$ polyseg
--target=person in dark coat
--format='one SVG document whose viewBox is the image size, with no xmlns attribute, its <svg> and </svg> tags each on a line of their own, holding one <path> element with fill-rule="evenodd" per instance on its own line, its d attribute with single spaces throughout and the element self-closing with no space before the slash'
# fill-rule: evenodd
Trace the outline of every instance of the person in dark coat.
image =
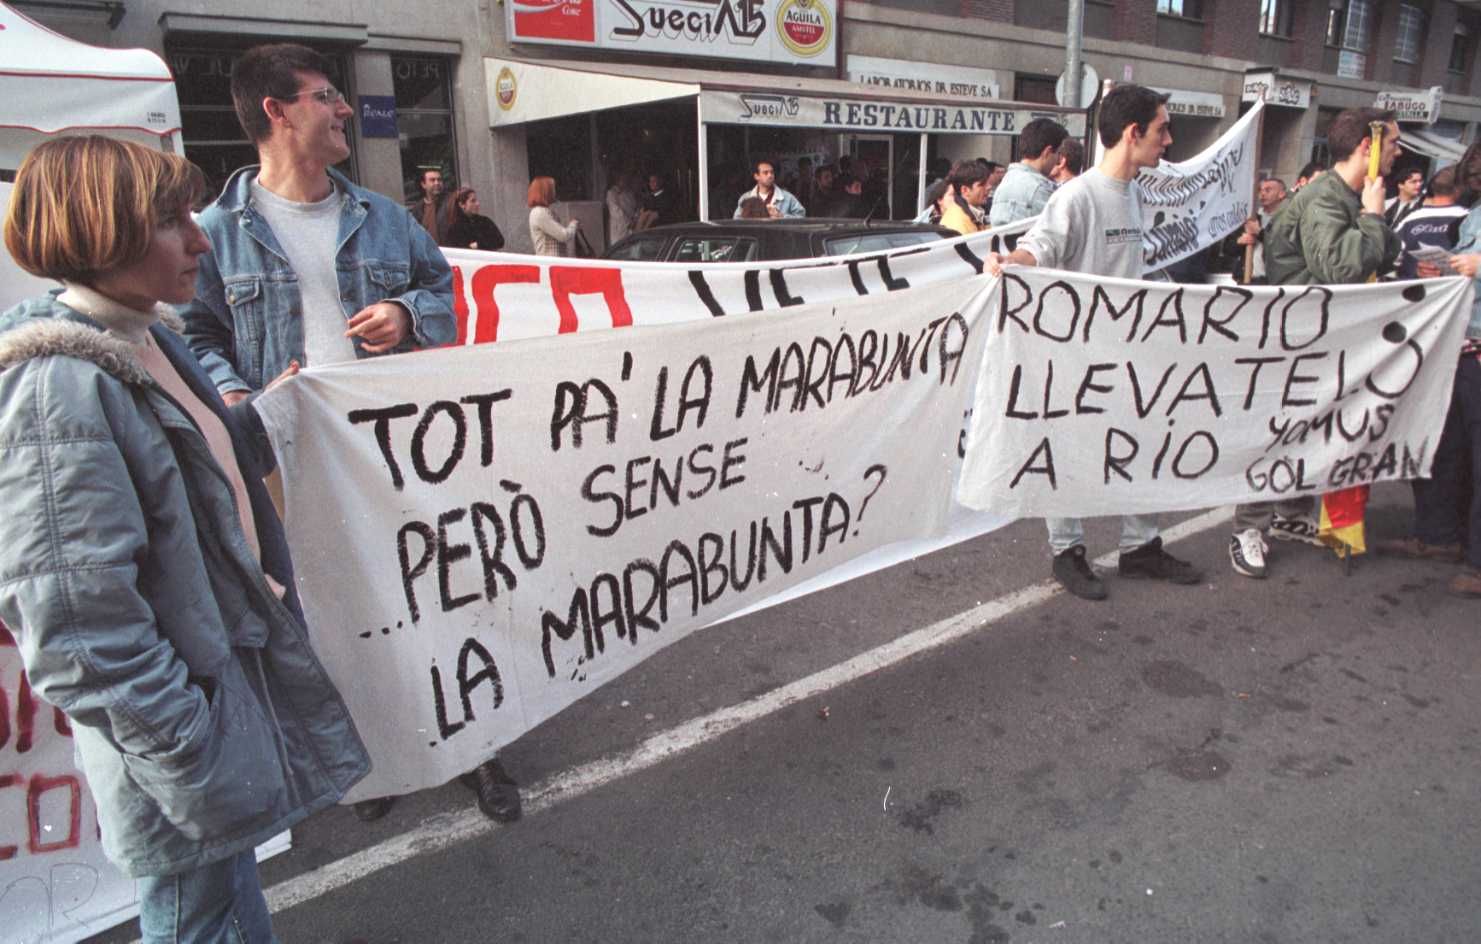
<svg viewBox="0 0 1481 944">
<path fill-rule="evenodd" d="M 470 187 L 458 188 L 446 203 L 442 228 L 446 235 L 442 243 L 444 247 L 496 251 L 502 249 L 505 243 L 503 235 L 491 219 L 478 213 L 481 208 L 476 191 Z"/>
</svg>

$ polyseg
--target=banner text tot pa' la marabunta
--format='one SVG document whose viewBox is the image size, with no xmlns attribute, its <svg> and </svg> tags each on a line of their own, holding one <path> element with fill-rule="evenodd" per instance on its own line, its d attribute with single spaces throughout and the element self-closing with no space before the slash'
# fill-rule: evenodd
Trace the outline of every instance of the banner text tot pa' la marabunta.
<svg viewBox="0 0 1481 944">
<path fill-rule="evenodd" d="M 312 637 L 370 745 L 375 768 L 355 796 L 394 794 L 438 784 L 486 759 L 494 750 L 677 638 L 884 544 L 938 534 L 950 510 L 973 368 L 979 362 L 987 279 L 971 278 L 838 306 L 800 307 L 778 317 L 753 317 L 424 353 L 309 371 L 258 400 L 283 461 L 289 535 Z"/>
</svg>

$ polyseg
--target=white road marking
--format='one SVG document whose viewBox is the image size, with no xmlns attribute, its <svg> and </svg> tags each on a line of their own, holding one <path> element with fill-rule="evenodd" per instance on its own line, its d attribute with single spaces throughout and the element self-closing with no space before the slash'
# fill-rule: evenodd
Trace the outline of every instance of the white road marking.
<svg viewBox="0 0 1481 944">
<path fill-rule="evenodd" d="M 537 813 L 689 751 L 750 722 L 757 721 L 787 707 L 899 663 L 918 654 L 949 644 L 980 628 L 1047 601 L 1064 591 L 1052 580 L 1032 585 L 905 635 L 872 650 L 743 703 L 724 708 L 652 736 L 628 752 L 568 770 L 525 792 L 524 810 L 527 815 Z M 414 829 L 266 889 L 270 910 L 278 912 L 315 899 L 408 859 L 493 833 L 501 827 L 483 816 L 475 807 L 431 816 Z M 1164 541 L 1170 543 L 1210 530 L 1230 519 L 1226 507 L 1199 515 L 1162 531 Z M 1094 560 L 1102 568 L 1115 566 L 1116 551 Z"/>
</svg>

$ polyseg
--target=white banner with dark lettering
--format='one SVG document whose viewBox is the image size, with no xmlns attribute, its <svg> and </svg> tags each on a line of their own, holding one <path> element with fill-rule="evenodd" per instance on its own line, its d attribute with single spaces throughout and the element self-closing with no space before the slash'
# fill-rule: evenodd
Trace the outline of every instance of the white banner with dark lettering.
<svg viewBox="0 0 1481 944">
<path fill-rule="evenodd" d="M 876 551 L 917 554 L 959 522 L 953 497 L 991 282 L 968 273 L 953 281 L 755 316 L 435 351 L 310 370 L 257 400 L 282 461 L 288 532 L 314 643 L 369 742 L 375 769 L 353 798 L 406 792 L 444 782 L 484 760 L 497 748 L 689 632 Z M 976 516 L 976 533 L 1004 522 L 995 516 Z"/>
<path fill-rule="evenodd" d="M 1016 267 L 1005 270 L 991 315 L 959 497 L 964 504 L 1010 516 L 1085 516 L 1201 508 L 1246 501 L 1316 495 L 1346 486 L 1427 476 L 1448 408 L 1451 382 L 1471 305 L 1471 282 L 1458 278 L 1366 286 L 1214 287 L 1094 279 L 1067 272 Z"/>
<path fill-rule="evenodd" d="M 982 272 L 987 252 L 1008 250 L 1030 223 L 1026 221 L 989 232 L 879 252 L 768 263 L 660 263 L 542 257 L 453 249 L 443 250 L 453 269 L 454 308 L 458 323 L 457 344 L 476 344 L 631 326 L 652 326 L 851 299 L 969 278 Z"/>
<path fill-rule="evenodd" d="M 73 749 L 71 724 L 62 712 L 40 700 L 31 689 L 16 645 L 5 625 L 0 622 L 0 915 L 4 918 L 5 940 L 24 944 L 69 944 L 90 937 L 137 915 L 138 901 L 135 880 L 121 873 L 103 854 L 95 805 Z M 261 859 L 290 847 L 287 832 L 257 850 Z"/>
<path fill-rule="evenodd" d="M 1251 216 L 1257 163 L 1259 116 L 1265 105 L 1259 102 L 1211 146 L 1191 160 L 1176 163 L 1164 161 L 1155 169 L 1143 169 L 1137 178 L 1144 218 L 1145 270 L 1149 273 L 1181 260 L 1224 238 Z"/>
</svg>

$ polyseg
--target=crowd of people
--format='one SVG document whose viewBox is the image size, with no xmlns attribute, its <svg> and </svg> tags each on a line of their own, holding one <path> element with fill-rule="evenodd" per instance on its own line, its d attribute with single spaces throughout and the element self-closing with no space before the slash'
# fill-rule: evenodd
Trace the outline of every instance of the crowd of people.
<svg viewBox="0 0 1481 944">
<path fill-rule="evenodd" d="M 882 167 L 871 169 L 864 159 L 843 154 L 837 162 L 815 166 L 810 158 L 800 157 L 785 184 L 779 181 L 777 161 L 758 157 L 749 167 L 753 186 L 738 195 L 732 215 L 734 219 L 887 219 L 889 182 Z M 1006 180 L 1009 196 L 996 214 L 1020 218 L 1015 201 L 1034 198 L 1032 193 L 1018 194 L 1022 187 L 1062 183 L 1080 173 L 1084 158 L 1083 144 L 1067 137 L 1062 127 L 1046 118 L 1030 123 L 1043 134 L 1051 127 L 1060 129 L 1048 152 L 1038 158 L 1007 166 L 983 159 L 938 163 L 926 205 L 914 221 L 943 225 L 963 234 L 981 231 L 993 223 L 994 194 Z M 479 214 L 478 194 L 469 187 L 447 192 L 442 171 L 426 168 L 416 182 L 417 192 L 405 206 L 441 247 L 498 250 L 505 246 L 504 236 L 492 220 Z M 677 198 L 663 174 L 642 176 L 627 168 L 614 168 L 602 203 L 608 247 L 634 233 L 680 220 Z M 554 177 L 534 177 L 527 195 L 531 244 L 536 255 L 592 255 L 577 218 L 561 221 L 550 208 L 556 202 Z M 1033 181 L 1025 185 L 1027 167 L 1034 167 Z"/>
<path fill-rule="evenodd" d="M 1402 170 L 1391 198 L 1384 187 L 1399 153 L 1400 129 L 1392 112 L 1362 107 L 1338 113 L 1327 132 L 1333 165 L 1307 164 L 1289 193 L 1281 180 L 1269 176 L 1258 181 L 1257 210 L 1237 233 L 1207 253 L 1242 263 L 1238 281 L 1271 285 L 1356 284 L 1384 278 L 1421 278 L 1456 274 L 1475 279 L 1481 264 L 1481 147 L 1472 146 L 1455 167 L 1443 169 L 1427 182 L 1421 169 Z M 988 267 L 996 273 L 1004 264 L 1039 265 L 1123 278 L 1146 278 L 1141 251 L 1142 214 L 1134 180 L 1142 167 L 1155 167 L 1172 141 L 1164 94 L 1127 83 L 1116 87 L 1102 102 L 1096 129 L 1105 152 L 1097 167 L 1058 186 L 1052 179 L 1056 142 L 1066 140 L 1064 129 L 1045 118 L 1028 124 L 1020 136 L 1020 155 L 999 188 L 989 221 L 993 226 L 1038 217 L 1008 256 L 992 255 Z M 1374 542 L 1377 552 L 1464 566 L 1448 582 L 1454 594 L 1481 598 L 1481 302 L 1479 298 L 1469 321 L 1442 436 L 1436 448 L 1431 478 L 1412 481 L 1415 508 L 1413 534 Z M 1319 524 L 1315 498 L 1237 505 L 1227 551 L 1235 574 L 1258 579 L 1268 576 L 1272 539 L 1318 544 Z M 1193 585 L 1202 579 L 1202 571 L 1164 551 L 1153 516 L 1123 516 L 1119 575 Z M 1088 562 L 1080 520 L 1051 518 L 1047 523 L 1053 576 L 1072 594 L 1092 601 L 1106 598 L 1108 588 Z M 938 195 L 943 225 L 968 233 L 981 200 L 982 169 L 957 166 Z M 1371 175 L 1374 124 L 1384 127 L 1377 157 L 1378 176 Z M 1444 250 L 1444 265 L 1423 249 Z"/>
<path fill-rule="evenodd" d="M 306 366 L 447 345 L 455 338 L 451 272 L 439 244 L 496 250 L 504 240 L 468 187 L 445 194 L 441 174 L 428 170 L 408 207 L 354 184 L 333 168 L 349 154 L 345 123 L 352 113 L 317 52 L 279 43 L 246 51 L 231 75 L 236 115 L 259 153 L 196 218 L 204 178 L 181 157 L 98 136 L 60 138 L 37 147 L 18 170 L 4 241 L 22 267 L 63 287 L 0 315 L 0 502 L 16 512 L 0 517 L 0 617 L 15 631 L 33 690 L 69 715 L 111 860 L 138 879 L 145 941 L 271 941 L 271 925 L 253 855 L 256 845 L 338 800 L 369 770 L 369 757 L 345 705 L 313 651 L 279 514 L 281 481 L 253 398 Z M 1156 164 L 1172 140 L 1164 94 L 1124 84 L 1104 97 L 1097 128 L 1105 156 L 1082 174 L 1083 152 L 1053 120 L 1037 119 L 1020 133 L 1020 160 L 1006 168 L 964 160 L 943 174 L 923 215 L 963 233 L 1037 216 L 1012 252 L 988 265 L 1041 265 L 1136 279 L 1144 274 L 1136 172 Z M 1432 277 L 1443 270 L 1428 256 L 1405 268 L 1401 249 L 1451 248 L 1448 267 L 1473 279 L 1481 268 L 1481 208 L 1462 211 L 1463 195 L 1481 194 L 1481 145 L 1388 216 L 1382 180 L 1367 180 L 1370 120 L 1388 123 L 1380 165 L 1389 172 L 1399 132 L 1391 114 L 1361 108 L 1337 115 L 1328 136 L 1337 161 L 1287 197 L 1276 180 L 1260 184 L 1261 211 L 1235 243 L 1260 249 L 1269 283 L 1360 282 L 1371 276 Z M 1385 545 L 1393 553 L 1465 565 L 1451 589 L 1481 597 L 1481 315 L 1473 314 L 1432 479 L 1415 481 L 1415 533 Z M 859 168 L 799 168 L 801 197 L 777 185 L 774 164 L 759 161 L 736 215 L 791 216 L 844 194 L 870 202 Z M 1252 578 L 1268 573 L 1266 536 L 1307 537 L 1314 529 L 1310 507 L 1241 505 L 1229 547 L 1234 570 Z M 1154 517 L 1122 518 L 1120 575 L 1186 584 L 1201 581 L 1201 569 L 1166 552 Z M 1104 599 L 1107 586 L 1088 564 L 1081 520 L 1048 521 L 1052 574 L 1076 597 Z M 621 177 L 608 197 L 613 236 L 662 221 L 672 207 L 663 178 Z M 556 181 L 539 176 L 529 184 L 530 230 L 538 252 L 558 252 L 579 235 L 579 223 L 555 219 Z M 507 822 L 520 817 L 520 790 L 494 755 L 463 777 L 486 816 Z M 385 816 L 392 798 L 356 804 L 362 820 Z"/>
</svg>

